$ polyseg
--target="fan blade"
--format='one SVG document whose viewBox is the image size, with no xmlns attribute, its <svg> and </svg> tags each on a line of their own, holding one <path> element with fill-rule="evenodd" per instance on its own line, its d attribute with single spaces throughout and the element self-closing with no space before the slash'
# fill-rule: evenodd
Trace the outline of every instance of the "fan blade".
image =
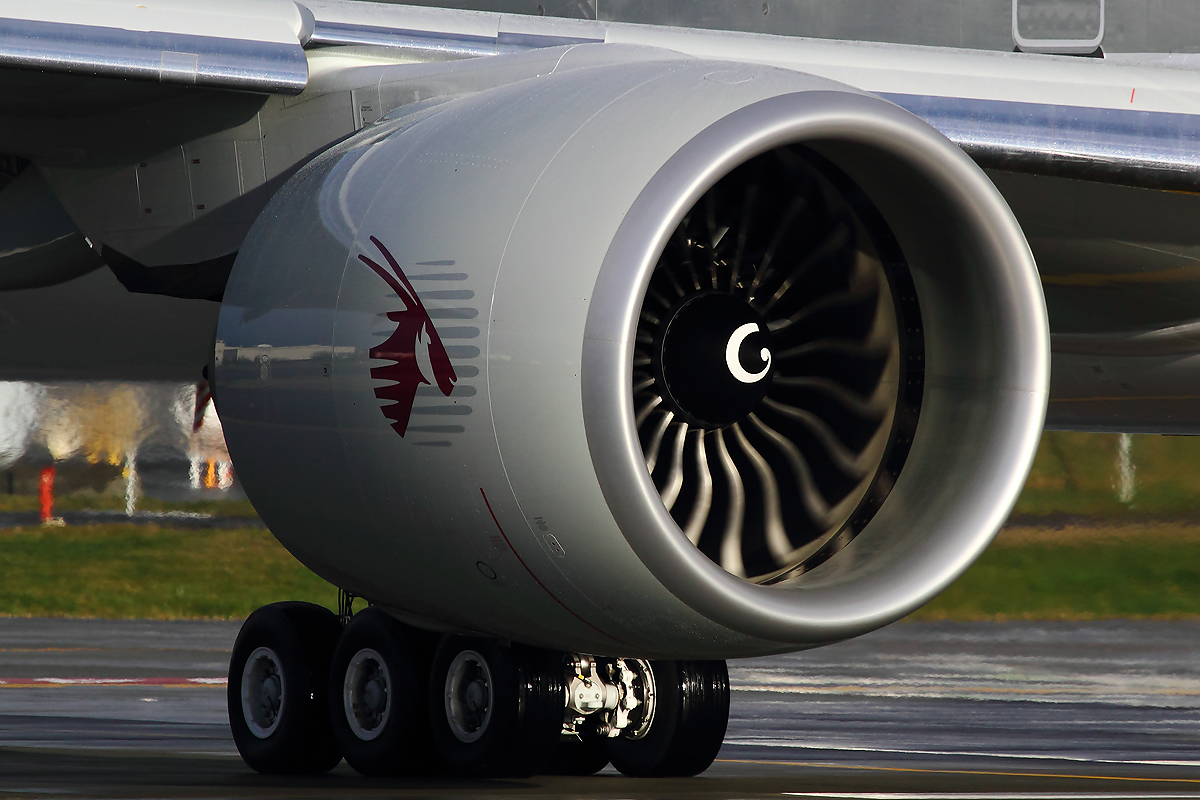
<svg viewBox="0 0 1200 800">
<path fill-rule="evenodd" d="M 657 461 L 659 452 L 664 436 L 675 416 L 672 412 L 668 411 L 663 414 L 658 425 L 653 432 L 645 455 L 647 468 L 650 473 L 653 474 Z"/>
<path fill-rule="evenodd" d="M 762 493 L 765 542 L 772 557 L 779 567 L 787 566 L 787 560 L 794 548 L 787 534 L 782 515 L 778 485 L 771 467 L 746 438 L 738 423 L 730 427 L 734 434 L 736 443 L 752 464 L 757 475 Z"/>
<path fill-rule="evenodd" d="M 683 485 L 684 465 L 684 453 L 689 427 L 686 423 L 680 422 L 674 428 L 674 439 L 671 454 L 671 460 L 669 470 L 660 493 L 664 504 L 668 511 L 672 509 L 678 497 Z"/>
<path fill-rule="evenodd" d="M 716 447 L 716 455 L 720 466 L 724 473 L 726 486 L 729 493 L 727 514 L 722 534 L 720 553 L 720 564 L 727 572 L 740 577 L 746 576 L 742 553 L 742 533 L 745 511 L 745 492 L 741 477 L 724 441 L 723 431 L 716 431 L 713 436 Z"/>
<path fill-rule="evenodd" d="M 789 232 L 796 219 L 804 210 L 808 203 L 803 196 L 794 196 L 779 221 L 749 289 L 747 298 L 755 305 L 755 292 L 765 279 L 771 276 L 775 271 L 772 267 L 773 258 L 784 238 Z"/>
<path fill-rule="evenodd" d="M 798 377 L 777 377 L 774 382 L 775 386 L 816 390 L 832 398 L 843 407 L 865 420 L 878 421 L 886 414 L 888 406 L 894 402 L 894 397 L 881 390 L 886 387 L 883 383 L 872 397 L 862 397 L 841 384 L 829 378 L 814 376 L 800 376 Z"/>
<path fill-rule="evenodd" d="M 762 403 L 775 411 L 799 422 L 809 430 L 827 453 L 834 464 L 843 474 L 856 480 L 860 480 L 866 476 L 870 465 L 859 462 L 858 456 L 842 443 L 833 430 L 822 420 L 807 410 L 797 408 L 767 397 Z"/>
<path fill-rule="evenodd" d="M 811 253 L 795 268 L 791 272 L 762 308 L 763 313 L 768 313 L 796 283 L 800 278 L 804 277 L 813 266 L 836 251 L 845 247 L 850 243 L 849 230 L 847 225 L 841 224 L 828 234 L 815 250 Z"/>
<path fill-rule="evenodd" d="M 639 431 L 647 418 L 662 402 L 662 396 L 655 395 L 638 411 L 635 417 L 635 424 Z"/>
<path fill-rule="evenodd" d="M 777 447 L 787 461 L 796 480 L 796 489 L 807 514 L 818 528 L 825 529 L 831 527 L 830 508 L 813 480 L 810 468 L 802 453 L 790 440 L 767 425 L 755 413 L 748 416 L 748 422 L 752 425 Z"/>
<path fill-rule="evenodd" d="M 696 466 L 700 484 L 697 488 L 696 497 L 685 528 L 684 533 L 693 544 L 698 545 L 705 526 L 708 520 L 708 515 L 712 505 L 713 487 L 713 482 L 707 459 L 705 440 L 707 435 L 705 431 L 697 431 L 696 442 Z"/>
</svg>

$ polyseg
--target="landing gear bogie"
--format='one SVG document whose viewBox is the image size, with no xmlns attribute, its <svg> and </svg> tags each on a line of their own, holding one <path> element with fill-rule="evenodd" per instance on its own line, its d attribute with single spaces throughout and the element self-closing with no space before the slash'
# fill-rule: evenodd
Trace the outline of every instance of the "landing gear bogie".
<svg viewBox="0 0 1200 800">
<path fill-rule="evenodd" d="M 264 773 L 322 773 L 344 758 L 357 772 L 375 777 L 443 772 L 462 777 L 524 777 L 536 774 L 592 775 L 610 763 L 623 774 L 634 777 L 679 777 L 699 774 L 712 763 L 722 743 L 730 710 L 727 665 L 718 661 L 652 661 L 562 653 L 483 637 L 434 634 L 408 626 L 375 606 L 351 616 L 348 602 L 341 617 L 308 603 L 279 603 L 261 608 L 247 619 L 233 649 L 228 694 L 230 720 L 238 750 L 251 768 Z"/>
</svg>

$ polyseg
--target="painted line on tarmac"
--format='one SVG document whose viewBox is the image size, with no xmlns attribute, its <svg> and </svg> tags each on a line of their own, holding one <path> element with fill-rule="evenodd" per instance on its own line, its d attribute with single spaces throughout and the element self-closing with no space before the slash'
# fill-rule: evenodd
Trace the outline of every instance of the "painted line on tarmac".
<svg viewBox="0 0 1200 800">
<path fill-rule="evenodd" d="M 0 788 L 0 793 L 9 794 L 58 795 L 72 795 L 79 794 L 78 791 L 56 788 L 26 788 Z"/>
<path fill-rule="evenodd" d="M 232 653 L 228 648 L 132 648 L 110 647 L 39 647 L 35 648 L 9 647 L 0 647 L 0 653 L 87 652 L 140 653 L 175 652 Z"/>
<path fill-rule="evenodd" d="M 1168 794 L 1156 793 L 1122 794 L 1104 793 L 1097 794 L 1025 792 L 965 793 L 935 792 L 937 793 L 886 792 L 786 792 L 786 796 L 817 798 L 824 798 L 830 800 L 911 800 L 927 800 L 932 797 L 940 800 L 1194 800 L 1200 796 L 1195 794 Z"/>
<path fill-rule="evenodd" d="M 738 684 L 731 682 L 731 689 L 736 691 L 789 694 L 866 694 L 885 697 L 964 696 L 975 694 L 1006 694 L 1036 696 L 1064 695 L 1071 696 L 1114 696 L 1127 693 L 1118 688 L 1105 686 L 1101 687 L 1055 686 L 1044 688 L 1024 688 L 995 686 L 903 684 L 898 682 L 894 684 L 882 682 L 874 685 L 852 684 L 824 684 L 816 683 L 805 685 Z M 1200 690 L 1178 689 L 1136 688 L 1135 693 L 1141 695 L 1186 696 L 1200 696 Z"/>
<path fill-rule="evenodd" d="M 77 686 L 129 686 L 196 687 L 227 686 L 227 677 L 153 677 L 131 678 L 70 678 L 44 677 L 42 678 L 0 678 L 0 689 L 45 688 L 55 688 Z"/>
<path fill-rule="evenodd" d="M 1167 778 L 1055 773 L 1042 773 L 1009 771 L 890 767 L 812 762 L 757 760 L 745 759 L 716 759 L 720 763 L 727 763 L 771 766 L 789 766 L 866 771 L 996 777 L 1054 778 L 1105 781 L 1118 781 L 1148 783 L 1172 783 L 1200 785 L 1200 778 Z M 926 797 L 943 797 L 942 793 L 930 792 L 917 796 Z M 1200 795 L 1188 795 L 1188 797 L 1200 797 Z M 1128 797 L 1123 794 L 1117 797 Z"/>
<path fill-rule="evenodd" d="M 906 755 L 974 757 L 1003 759 L 1059 761 L 1106 764 L 1200 767 L 1200 761 L 1111 759 L 1096 758 L 1063 754 L 1027 753 L 1015 753 L 971 750 L 967 751 L 889 748 L 847 744 L 834 745 L 827 742 L 810 743 L 799 740 L 778 739 L 728 738 L 723 743 L 727 745 L 783 748 L 804 750 L 875 753 Z"/>
</svg>

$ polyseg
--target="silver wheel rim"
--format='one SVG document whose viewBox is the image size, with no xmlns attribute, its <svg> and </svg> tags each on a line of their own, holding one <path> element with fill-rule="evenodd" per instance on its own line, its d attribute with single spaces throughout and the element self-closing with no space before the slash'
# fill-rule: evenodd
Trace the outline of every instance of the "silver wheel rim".
<svg viewBox="0 0 1200 800">
<path fill-rule="evenodd" d="M 241 692 L 241 701 L 244 721 L 252 734 L 261 739 L 267 738 L 275 732 L 283 716 L 286 694 L 285 678 L 280 659 L 274 651 L 266 647 L 259 647 L 252 652 L 246 662 L 242 673 Z"/>
<path fill-rule="evenodd" d="M 457 739 L 465 743 L 472 743 L 481 738 L 487 730 L 493 703 L 493 683 L 486 660 L 475 651 L 467 650 L 458 654 L 448 668 L 445 686 L 445 713 L 451 730 Z"/>
<path fill-rule="evenodd" d="M 343 687 L 344 710 L 348 724 L 358 738 L 365 741 L 373 740 L 383 732 L 390 718 L 392 687 L 389 671 L 383 658 L 374 649 L 364 648 L 357 652 L 347 666 Z"/>
</svg>

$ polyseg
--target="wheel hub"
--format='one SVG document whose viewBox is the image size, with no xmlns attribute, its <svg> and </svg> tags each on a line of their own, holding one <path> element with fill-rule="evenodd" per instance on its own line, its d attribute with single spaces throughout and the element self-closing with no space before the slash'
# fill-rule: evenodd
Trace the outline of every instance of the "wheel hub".
<svg viewBox="0 0 1200 800">
<path fill-rule="evenodd" d="M 274 651 L 266 647 L 259 647 L 251 653 L 243 670 L 241 689 L 241 704 L 245 722 L 252 734 L 261 739 L 268 738 L 277 729 L 284 710 L 285 692 L 285 681 L 280 659 Z"/>
<path fill-rule="evenodd" d="M 637 659 L 596 659 L 587 655 L 576 655 L 567 661 L 567 679 L 568 699 L 564 723 L 564 734 L 575 736 L 588 717 L 594 715 L 594 730 L 601 736 L 613 738 L 623 735 L 627 738 L 636 739 L 644 737 L 649 730 L 655 715 L 656 693 L 653 671 L 648 661 Z"/>
<path fill-rule="evenodd" d="M 474 651 L 467 650 L 458 654 L 448 669 L 445 687 L 445 711 L 451 730 L 460 741 L 468 743 L 476 741 L 485 733 L 491 716 L 492 700 L 492 680 L 489 668 L 483 657 Z"/>
<path fill-rule="evenodd" d="M 367 682 L 364 693 L 364 705 L 373 711 L 377 711 L 381 709 L 386 701 L 386 693 L 380 681 L 374 679 Z"/>
<path fill-rule="evenodd" d="M 343 697 L 346 719 L 356 736 L 365 741 L 370 741 L 381 734 L 389 718 L 391 707 L 391 678 L 384 659 L 378 652 L 365 647 L 353 656 L 347 667 L 343 688 Z"/>
</svg>

